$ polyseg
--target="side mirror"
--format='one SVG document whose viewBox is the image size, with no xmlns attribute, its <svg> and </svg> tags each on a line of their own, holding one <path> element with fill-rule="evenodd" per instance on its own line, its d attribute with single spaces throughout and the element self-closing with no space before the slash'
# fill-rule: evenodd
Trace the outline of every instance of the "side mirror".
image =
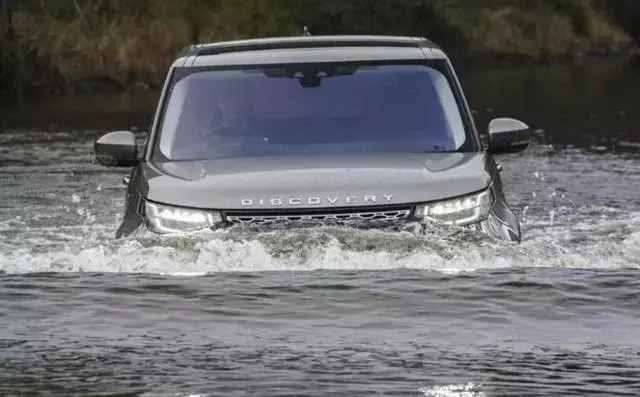
<svg viewBox="0 0 640 397">
<path fill-rule="evenodd" d="M 489 125 L 489 152 L 493 154 L 514 153 L 520 152 L 527 148 L 530 138 L 530 129 L 528 125 L 518 120 L 507 118 L 498 118 L 491 121 Z"/>
<path fill-rule="evenodd" d="M 118 167 L 129 167 L 134 166 L 138 163 L 137 154 L 136 137 L 131 131 L 115 131 L 106 134 L 99 138 L 95 143 L 94 149 L 96 158 L 99 163 L 105 166 Z"/>
</svg>

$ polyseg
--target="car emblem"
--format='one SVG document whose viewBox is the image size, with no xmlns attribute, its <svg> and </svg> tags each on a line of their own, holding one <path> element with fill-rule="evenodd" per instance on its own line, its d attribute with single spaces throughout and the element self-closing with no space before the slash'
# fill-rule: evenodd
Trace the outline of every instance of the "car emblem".
<svg viewBox="0 0 640 397">
<path fill-rule="evenodd" d="M 363 204 L 361 205 L 387 203 L 392 201 L 394 195 L 388 194 L 379 195 L 369 194 L 371 195 L 358 196 L 354 195 L 346 196 L 311 196 L 305 197 L 299 196 L 283 197 L 261 198 L 254 199 L 252 198 L 246 198 L 241 200 L 242 206 L 320 206 L 324 204 L 328 206 L 343 204 L 351 205 L 356 204 Z"/>
</svg>

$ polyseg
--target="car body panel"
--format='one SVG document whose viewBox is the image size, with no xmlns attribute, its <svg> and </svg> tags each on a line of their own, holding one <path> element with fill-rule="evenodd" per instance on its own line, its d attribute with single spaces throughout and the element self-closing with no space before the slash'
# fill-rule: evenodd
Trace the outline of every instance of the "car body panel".
<svg viewBox="0 0 640 397">
<path fill-rule="evenodd" d="M 237 158 L 225 160 L 170 162 L 155 165 L 160 172 L 149 178 L 147 199 L 161 203 L 196 208 L 229 209 L 259 209 L 321 207 L 338 207 L 374 204 L 403 204 L 439 200 L 485 189 L 489 184 L 491 178 L 485 169 L 485 153 L 432 153 L 428 154 L 373 154 Z"/>
<path fill-rule="evenodd" d="M 371 36 L 333 36 L 309 39 L 293 38 L 242 41 L 192 46 L 173 63 L 168 72 L 141 162 L 133 169 L 127 193 L 125 216 L 117 234 L 119 238 L 133 233 L 145 223 L 143 200 L 182 207 L 231 211 L 282 211 L 362 208 L 386 205 L 411 205 L 461 196 L 490 188 L 495 201 L 488 218 L 477 227 L 497 239 L 518 241 L 522 238 L 519 221 L 505 200 L 499 170 L 493 157 L 478 145 L 478 151 L 467 153 L 390 153 L 308 156 L 261 157 L 192 161 L 156 162 L 151 159 L 174 71 L 179 68 L 286 63 L 376 61 L 422 61 L 430 59 L 444 59 L 455 81 L 454 88 L 463 105 L 461 110 L 470 121 L 472 140 L 480 141 L 460 83 L 446 54 L 436 46 L 424 39 Z M 317 47 L 322 43 L 330 43 L 327 48 Z M 378 43 L 367 46 L 367 41 Z"/>
</svg>

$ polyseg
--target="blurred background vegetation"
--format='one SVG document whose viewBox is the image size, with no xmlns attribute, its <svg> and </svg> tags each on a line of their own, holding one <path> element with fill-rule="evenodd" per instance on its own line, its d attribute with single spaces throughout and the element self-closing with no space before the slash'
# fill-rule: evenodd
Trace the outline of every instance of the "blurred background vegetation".
<svg viewBox="0 0 640 397">
<path fill-rule="evenodd" d="M 640 0 L 306 0 L 0 0 L 0 95 L 12 97 L 33 93 L 71 93 L 79 91 L 121 91 L 136 88 L 157 88 L 161 83 L 169 62 L 187 44 L 242 38 L 301 34 L 305 24 L 315 34 L 394 34 L 427 36 L 444 47 L 458 59 L 480 59 L 498 62 L 545 62 L 571 59 L 587 55 L 605 55 L 625 53 L 636 46 L 640 38 Z"/>
</svg>

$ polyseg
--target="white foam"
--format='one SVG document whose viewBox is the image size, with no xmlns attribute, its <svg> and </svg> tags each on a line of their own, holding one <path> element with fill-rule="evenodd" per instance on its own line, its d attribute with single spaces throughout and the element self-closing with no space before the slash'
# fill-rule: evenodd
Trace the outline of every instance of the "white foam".
<svg viewBox="0 0 640 397">
<path fill-rule="evenodd" d="M 408 233 L 381 231 L 367 231 L 344 228 L 326 228 L 276 231 L 256 234 L 221 232 L 168 237 L 145 235 L 133 239 L 108 241 L 85 248 L 75 248 L 71 245 L 45 252 L 35 252 L 27 248 L 0 253 L 0 271 L 8 273 L 59 272 L 102 272 L 147 273 L 181 276 L 191 276 L 219 272 L 230 272 L 340 270 L 364 270 L 421 269 L 451 273 L 515 267 L 556 267 L 594 269 L 640 268 L 640 231 L 640 215 L 632 214 L 624 221 L 599 220 L 595 223 L 577 223 L 569 227 L 548 227 L 532 230 L 528 239 L 521 244 L 503 243 L 463 234 L 459 236 L 443 235 L 418 236 Z M 596 236 L 593 241 L 581 241 Z"/>
<path fill-rule="evenodd" d="M 423 393 L 424 397 L 486 397 L 485 393 L 478 390 L 478 386 L 470 382 L 465 384 L 433 386 L 433 387 L 419 389 L 419 393 Z"/>
</svg>

